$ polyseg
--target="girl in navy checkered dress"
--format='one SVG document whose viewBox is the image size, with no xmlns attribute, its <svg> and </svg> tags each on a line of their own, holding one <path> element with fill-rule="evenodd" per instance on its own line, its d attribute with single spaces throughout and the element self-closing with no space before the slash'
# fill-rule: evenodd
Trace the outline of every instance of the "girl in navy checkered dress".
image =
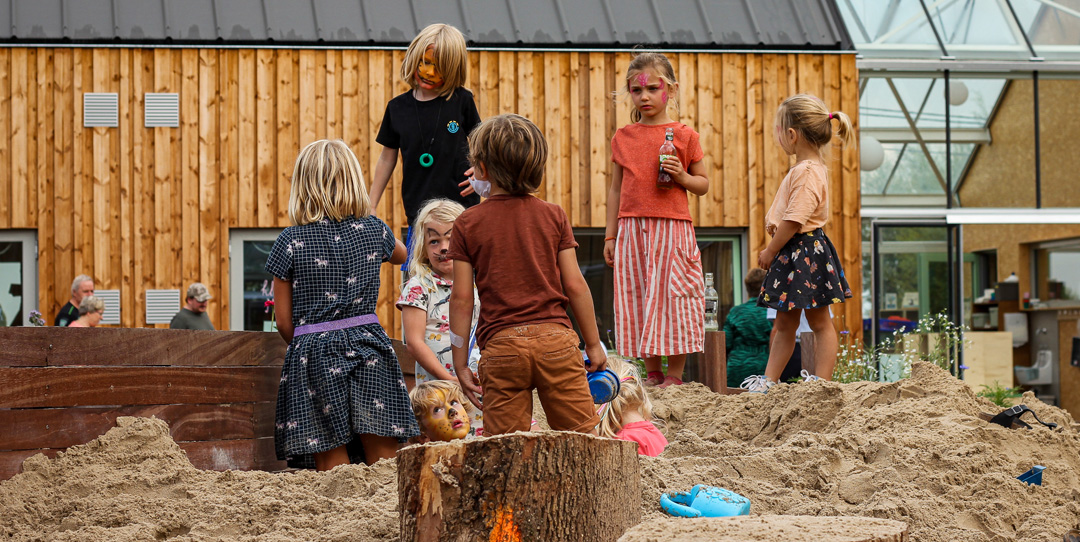
<svg viewBox="0 0 1080 542">
<path fill-rule="evenodd" d="M 276 410 L 275 441 L 277 456 L 296 466 L 313 466 L 322 471 L 347 462 L 358 440 L 368 464 L 394 456 L 399 443 L 419 434 L 403 376 L 389 339 L 374 313 L 380 285 L 380 267 L 383 262 L 399 264 L 406 260 L 405 247 L 382 221 L 370 214 L 371 208 L 358 160 L 344 142 L 321 140 L 306 146 L 298 156 L 293 174 L 289 205 L 291 225 L 278 236 L 265 267 L 274 276 L 275 310 L 280 334 L 289 342 L 281 377 Z"/>
</svg>

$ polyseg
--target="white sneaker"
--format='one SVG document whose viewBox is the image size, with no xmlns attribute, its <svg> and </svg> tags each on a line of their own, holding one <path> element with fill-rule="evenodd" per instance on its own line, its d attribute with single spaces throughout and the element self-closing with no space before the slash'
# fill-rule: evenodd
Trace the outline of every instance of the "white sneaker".
<svg viewBox="0 0 1080 542">
<path fill-rule="evenodd" d="M 801 381 L 806 382 L 819 381 L 823 380 L 823 379 L 815 375 L 810 374 L 807 370 L 804 369 L 800 371 L 800 375 L 803 380 Z"/>
<path fill-rule="evenodd" d="M 740 388 L 752 393 L 767 393 L 770 388 L 777 384 L 763 375 L 753 375 L 748 377 L 740 384 Z"/>
</svg>

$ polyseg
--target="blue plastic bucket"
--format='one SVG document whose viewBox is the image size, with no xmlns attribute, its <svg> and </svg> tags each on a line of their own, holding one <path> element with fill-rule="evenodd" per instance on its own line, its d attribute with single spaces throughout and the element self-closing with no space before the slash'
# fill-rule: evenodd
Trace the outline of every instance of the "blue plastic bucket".
<svg viewBox="0 0 1080 542">
<path fill-rule="evenodd" d="M 609 402 L 615 399 L 619 394 L 621 387 L 620 381 L 616 374 L 608 369 L 591 373 L 587 373 L 589 388 L 595 404 L 601 404 Z"/>
</svg>

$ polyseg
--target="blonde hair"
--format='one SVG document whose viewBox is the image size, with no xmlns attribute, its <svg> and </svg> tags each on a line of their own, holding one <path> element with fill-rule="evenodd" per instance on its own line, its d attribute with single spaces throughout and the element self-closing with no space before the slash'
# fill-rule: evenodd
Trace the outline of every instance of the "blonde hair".
<svg viewBox="0 0 1080 542">
<path fill-rule="evenodd" d="M 298 155 L 293 171 L 289 202 L 289 216 L 293 225 L 303 225 L 326 219 L 340 221 L 349 216 L 361 218 L 370 215 L 371 207 L 359 162 L 351 150 L 341 139 L 335 140 L 321 140 L 308 144 Z"/>
<path fill-rule="evenodd" d="M 469 161 L 475 167 L 484 164 L 489 181 L 513 195 L 524 195 L 536 192 L 542 182 L 548 153 L 547 142 L 539 128 L 526 118 L 515 114 L 501 114 L 483 121 L 468 135 Z"/>
<path fill-rule="evenodd" d="M 678 112 L 678 82 L 675 77 L 673 68 L 669 60 L 663 53 L 647 51 L 636 53 L 628 67 L 624 87 L 615 93 L 617 97 L 621 97 L 625 102 L 629 97 L 630 84 L 633 77 L 644 70 L 651 70 L 671 89 L 666 107 L 673 108 L 676 113 Z M 641 112 L 636 108 L 632 108 L 631 115 L 632 122 L 638 122 L 641 118 Z"/>
<path fill-rule="evenodd" d="M 832 125 L 832 120 L 836 120 L 838 124 L 836 134 L 843 146 L 850 145 L 854 137 L 854 131 L 853 126 L 848 115 L 840 111 L 830 111 L 822 100 L 810 94 L 801 93 L 785 99 L 778 108 L 776 121 L 781 130 L 794 129 L 809 143 L 820 149 L 831 142 L 834 136 Z"/>
<path fill-rule="evenodd" d="M 439 74 L 443 76 L 443 84 L 439 91 L 439 95 L 449 99 L 457 88 L 463 87 L 467 79 L 468 62 L 466 40 L 460 31 L 451 25 L 436 23 L 425 27 L 410 43 L 400 68 L 400 77 L 414 90 L 417 85 L 415 76 L 426 50 L 430 46 L 434 46 L 434 55 Z"/>
<path fill-rule="evenodd" d="M 451 200 L 439 198 L 430 200 L 424 203 L 414 223 L 414 238 L 409 259 L 409 277 L 430 278 L 432 271 L 427 249 L 427 232 L 426 223 L 432 221 L 451 224 L 464 212 L 464 208 L 461 204 Z"/>
<path fill-rule="evenodd" d="M 105 303 L 102 298 L 91 295 L 87 295 L 81 300 L 79 308 L 79 315 L 82 316 L 91 313 L 102 313 L 105 309 Z"/>
<path fill-rule="evenodd" d="M 612 401 L 600 407 L 608 411 L 602 415 L 598 429 L 601 437 L 613 438 L 623 427 L 623 413 L 629 410 L 638 410 L 644 419 L 654 422 L 652 404 L 646 388 L 640 378 L 639 369 L 635 364 L 628 362 L 617 356 L 608 356 L 607 367 L 619 377 L 621 384 L 619 395 Z"/>
<path fill-rule="evenodd" d="M 444 400 L 439 397 L 439 392 L 442 392 L 445 402 L 456 401 L 464 407 L 466 413 L 472 415 L 474 406 L 466 400 L 459 384 L 455 381 L 443 380 L 433 380 L 418 384 L 408 393 L 412 404 L 414 416 L 419 420 L 430 409 Z"/>
</svg>

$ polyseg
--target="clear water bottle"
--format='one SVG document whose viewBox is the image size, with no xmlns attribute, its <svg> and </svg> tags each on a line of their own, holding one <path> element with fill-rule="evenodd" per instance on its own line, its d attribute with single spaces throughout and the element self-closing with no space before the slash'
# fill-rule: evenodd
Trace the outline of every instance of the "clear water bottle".
<svg viewBox="0 0 1080 542">
<path fill-rule="evenodd" d="M 673 142 L 674 135 L 673 128 L 667 128 L 664 142 L 661 146 L 659 152 L 659 161 L 661 165 L 659 172 L 657 183 L 658 188 L 669 189 L 673 186 L 673 180 L 670 174 L 665 171 L 661 166 L 666 159 L 675 157 L 675 148 Z"/>
<path fill-rule="evenodd" d="M 704 315 L 704 327 L 705 331 L 718 331 L 718 294 L 714 286 L 713 273 L 705 273 L 705 291 L 704 300 L 705 304 Z"/>
</svg>

